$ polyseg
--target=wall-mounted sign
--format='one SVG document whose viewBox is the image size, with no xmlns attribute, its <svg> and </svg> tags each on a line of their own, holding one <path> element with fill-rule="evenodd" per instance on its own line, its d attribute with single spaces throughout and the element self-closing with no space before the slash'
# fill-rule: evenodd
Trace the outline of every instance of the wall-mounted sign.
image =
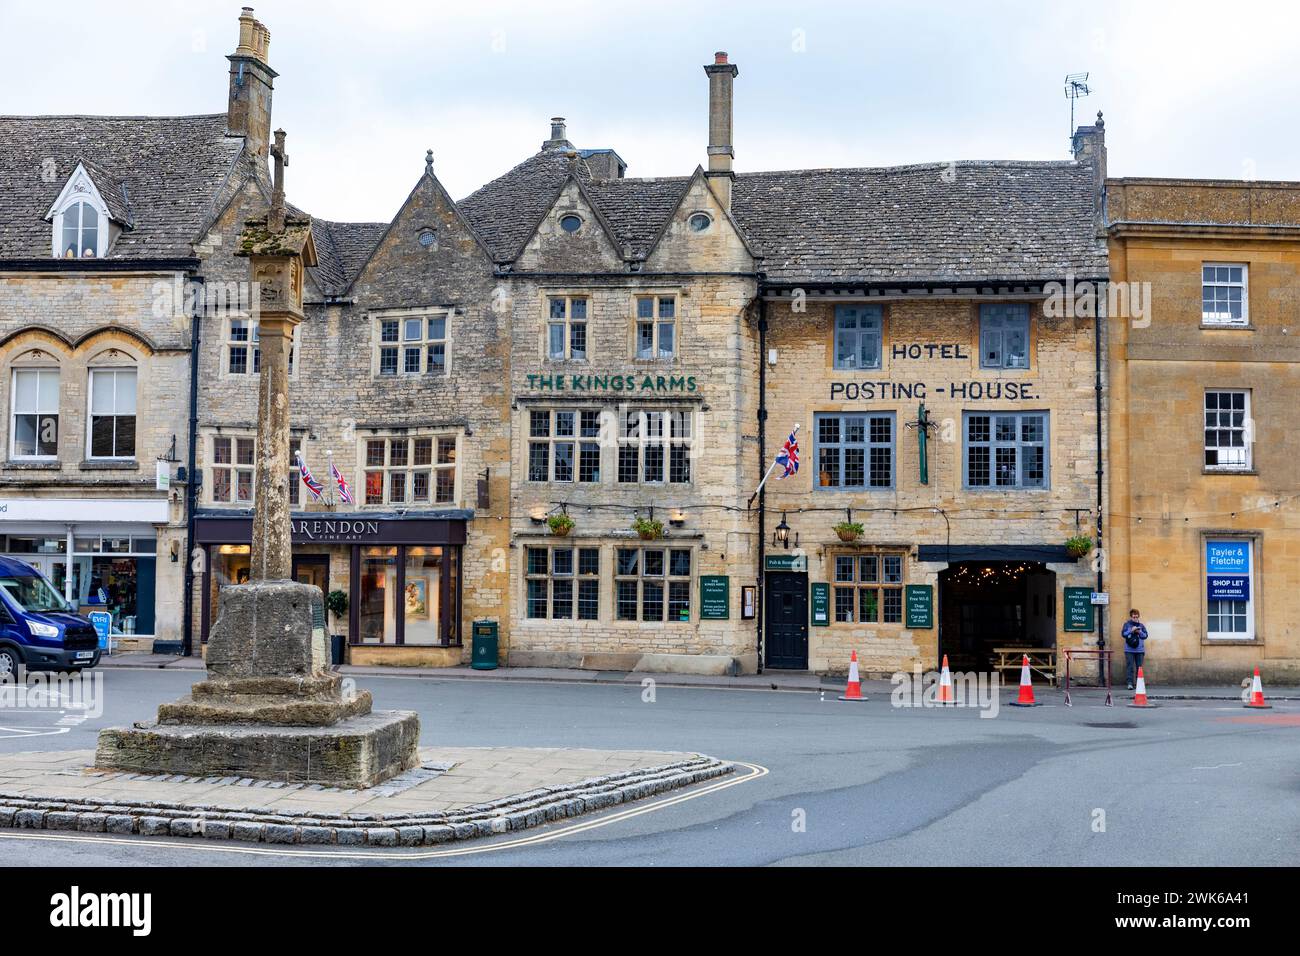
<svg viewBox="0 0 1300 956">
<path fill-rule="evenodd" d="M 747 620 L 756 618 L 757 589 L 756 585 L 744 585 L 742 588 L 742 618 Z"/>
<path fill-rule="evenodd" d="M 906 585 L 905 590 L 906 627 L 912 629 L 930 629 L 934 628 L 933 595 L 933 587 L 929 585 Z"/>
<path fill-rule="evenodd" d="M 964 346 L 958 343 L 908 343 L 891 345 L 891 358 L 895 359 L 958 360 L 968 360 L 971 356 Z"/>
<path fill-rule="evenodd" d="M 778 553 L 765 555 L 765 570 L 772 571 L 807 571 L 807 556 L 802 554 L 786 553 Z"/>
<path fill-rule="evenodd" d="M 534 391 L 588 393 L 695 393 L 699 387 L 695 376 L 680 375 L 616 374 L 538 374 L 526 374 L 527 389 Z"/>
<path fill-rule="evenodd" d="M 170 463 L 164 460 L 160 459 L 156 461 L 156 490 L 163 491 L 169 490 L 171 474 L 170 471 Z"/>
<path fill-rule="evenodd" d="M 830 584 L 823 582 L 812 582 L 811 587 L 811 625 L 816 626 L 830 626 Z"/>
<path fill-rule="evenodd" d="M 1207 577 L 1207 599 L 1214 600 L 1239 601 L 1244 602 L 1250 600 L 1250 578 L 1246 575 L 1213 575 Z"/>
<path fill-rule="evenodd" d="M 1093 593 L 1090 587 L 1065 587 L 1064 592 L 1064 630 L 1074 632 L 1092 632 L 1095 628 L 1094 608 L 1091 598 Z"/>
<path fill-rule="evenodd" d="M 946 398 L 956 401 L 1017 401 L 1036 400 L 1040 398 L 1032 382 L 1014 381 L 981 380 L 960 382 L 951 381 L 941 384 L 921 382 L 898 382 L 887 380 L 831 382 L 829 398 L 833 401 L 899 401 L 913 399 L 925 401 L 934 398 Z"/>
<path fill-rule="evenodd" d="M 700 580 L 700 620 L 725 620 L 729 618 L 730 595 L 729 584 L 729 577 L 724 575 L 701 575 Z"/>
<path fill-rule="evenodd" d="M 1250 571 L 1250 542 L 1242 540 L 1238 541 L 1220 541 L 1206 541 L 1206 572 L 1210 575 L 1248 575 Z"/>
<path fill-rule="evenodd" d="M 1108 592 L 1104 592 L 1090 591 L 1090 603 L 1095 606 L 1106 606 L 1110 604 Z"/>
</svg>

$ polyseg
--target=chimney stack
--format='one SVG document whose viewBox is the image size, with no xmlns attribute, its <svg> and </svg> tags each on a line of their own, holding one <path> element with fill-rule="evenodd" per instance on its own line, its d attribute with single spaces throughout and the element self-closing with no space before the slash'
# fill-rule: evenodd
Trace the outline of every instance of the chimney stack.
<svg viewBox="0 0 1300 956">
<path fill-rule="evenodd" d="M 1095 126 L 1079 126 L 1073 136 L 1072 143 L 1075 161 L 1092 167 L 1094 190 L 1094 216 L 1099 236 L 1105 235 L 1105 185 L 1107 174 L 1107 153 L 1105 143 L 1105 124 L 1102 112 L 1098 111 Z"/>
<path fill-rule="evenodd" d="M 706 174 L 724 208 L 730 211 L 734 174 L 733 169 L 734 149 L 732 139 L 733 113 L 733 80 L 738 74 L 738 68 L 728 62 L 727 52 L 720 51 L 715 53 L 714 63 L 703 67 L 709 78 L 709 125 L 708 166 Z"/>
<path fill-rule="evenodd" d="M 230 63 L 227 135 L 244 137 L 250 154 L 265 157 L 268 153 L 271 131 L 271 108 L 273 81 L 278 74 L 268 66 L 270 30 L 254 18 L 252 7 L 243 7 L 239 19 L 239 41 L 235 52 L 227 57 Z"/>
<path fill-rule="evenodd" d="M 550 119 L 550 138 L 542 144 L 543 148 L 560 145 L 567 143 L 566 126 L 566 122 L 564 117 L 557 116 Z"/>
</svg>

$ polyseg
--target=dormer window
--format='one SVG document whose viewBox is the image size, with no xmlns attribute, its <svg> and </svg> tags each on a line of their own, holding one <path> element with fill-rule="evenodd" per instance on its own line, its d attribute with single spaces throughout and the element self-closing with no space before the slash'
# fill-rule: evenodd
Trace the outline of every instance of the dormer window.
<svg viewBox="0 0 1300 956">
<path fill-rule="evenodd" d="M 104 170 L 86 161 L 78 164 L 45 216 L 52 226 L 52 256 L 63 259 L 104 258 L 116 234 L 122 230 L 131 228 L 130 214 L 123 186 Z"/>
<path fill-rule="evenodd" d="M 61 254 L 63 258 L 93 258 L 97 256 L 99 244 L 100 216 L 96 209 L 88 202 L 80 201 L 72 204 L 61 213 Z"/>
</svg>

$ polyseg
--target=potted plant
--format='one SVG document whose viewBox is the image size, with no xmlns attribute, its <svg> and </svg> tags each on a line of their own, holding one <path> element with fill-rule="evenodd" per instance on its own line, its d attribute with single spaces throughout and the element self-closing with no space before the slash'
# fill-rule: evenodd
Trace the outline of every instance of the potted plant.
<svg viewBox="0 0 1300 956">
<path fill-rule="evenodd" d="M 1085 535 L 1075 535 L 1066 540 L 1065 545 L 1067 552 L 1071 558 L 1077 560 L 1089 554 L 1093 547 L 1093 539 Z"/>
<path fill-rule="evenodd" d="M 631 527 L 639 536 L 643 540 L 656 540 L 662 537 L 664 532 L 663 523 L 657 520 L 638 516 L 633 521 Z"/>
<path fill-rule="evenodd" d="M 550 516 L 547 520 L 547 524 L 550 531 L 553 535 L 560 536 L 567 536 L 573 528 L 575 523 L 571 517 L 566 514 L 561 513 Z"/>
<path fill-rule="evenodd" d="M 324 601 L 325 609 L 337 618 L 341 618 L 347 613 L 348 607 L 348 597 L 347 593 L 341 590 L 333 590 L 326 595 Z"/>
<path fill-rule="evenodd" d="M 846 521 L 841 521 L 834 526 L 834 530 L 841 541 L 848 542 L 853 542 L 860 538 L 864 532 L 864 527 L 861 523 Z"/>
</svg>

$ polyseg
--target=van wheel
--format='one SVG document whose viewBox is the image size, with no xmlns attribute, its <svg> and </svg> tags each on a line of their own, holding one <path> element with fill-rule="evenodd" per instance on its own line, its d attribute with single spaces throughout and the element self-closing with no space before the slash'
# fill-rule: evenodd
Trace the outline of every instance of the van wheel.
<svg viewBox="0 0 1300 956">
<path fill-rule="evenodd" d="M 16 680 L 21 664 L 21 659 L 17 651 L 10 647 L 0 647 L 0 683 L 8 682 Z"/>
</svg>

